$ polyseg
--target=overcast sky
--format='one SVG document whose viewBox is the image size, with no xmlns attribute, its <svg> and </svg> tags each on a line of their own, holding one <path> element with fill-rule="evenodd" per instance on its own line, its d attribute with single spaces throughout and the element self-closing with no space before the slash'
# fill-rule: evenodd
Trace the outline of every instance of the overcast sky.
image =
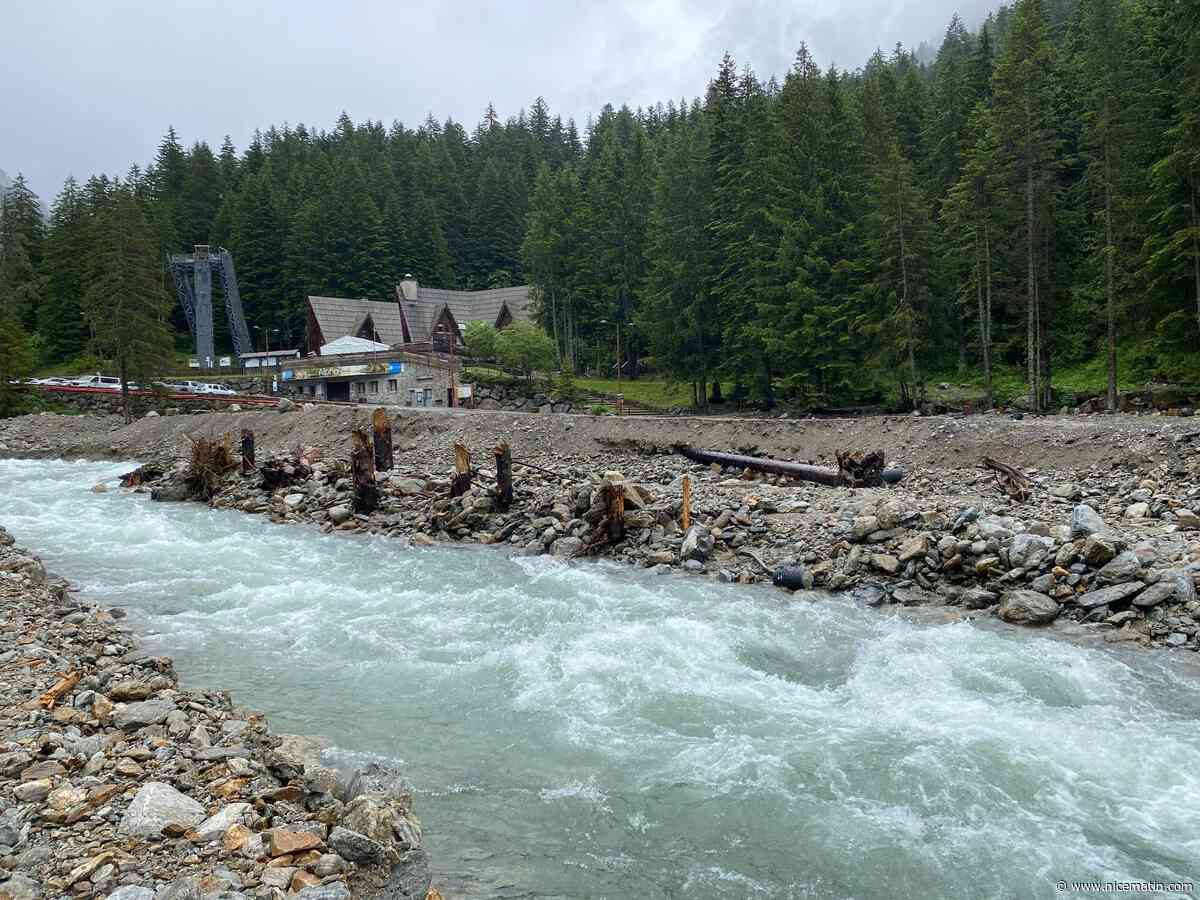
<svg viewBox="0 0 1200 900">
<path fill-rule="evenodd" d="M 575 116 L 580 125 L 605 103 L 639 105 L 700 94 L 726 49 L 762 76 L 785 73 L 800 42 L 806 41 L 820 64 L 857 68 L 874 48 L 938 39 L 955 10 L 973 29 L 994 0 L 465 0 L 429 3 L 302 0 L 215 3 L 196 0 L 53 0 L 9 5 L 0 30 L 0 166 L 11 176 L 21 171 L 48 204 L 68 174 L 123 173 L 132 163 L 147 164 L 167 126 L 173 124 L 185 144 L 207 139 L 215 150 L 228 132 L 241 152 L 255 128 L 288 122 L 329 129 L 344 108 L 354 121 L 398 119 L 415 126 L 429 113 L 473 126 L 490 100 L 504 119 L 542 94 L 554 112 Z"/>
</svg>

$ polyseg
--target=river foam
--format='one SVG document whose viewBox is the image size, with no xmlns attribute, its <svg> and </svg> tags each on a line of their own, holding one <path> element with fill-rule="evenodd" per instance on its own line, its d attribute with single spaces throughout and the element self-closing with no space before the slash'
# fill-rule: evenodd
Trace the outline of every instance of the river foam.
<svg viewBox="0 0 1200 900">
<path fill-rule="evenodd" d="M 173 655 L 187 683 L 234 690 L 236 701 L 268 711 L 276 728 L 327 736 L 337 761 L 400 760 L 413 780 L 434 861 L 458 892 L 474 897 L 1052 897 L 1056 880 L 1178 880 L 1200 876 L 1200 683 L 1167 654 L 1084 648 L 1029 632 L 904 621 L 833 598 L 810 603 L 776 591 L 649 575 L 606 563 L 573 564 L 450 547 L 405 551 L 385 539 L 336 536 L 197 505 L 160 505 L 124 492 L 90 493 L 91 484 L 130 468 L 118 463 L 0 461 L 0 523 L 93 596 L 124 607 L 156 648 Z"/>
</svg>

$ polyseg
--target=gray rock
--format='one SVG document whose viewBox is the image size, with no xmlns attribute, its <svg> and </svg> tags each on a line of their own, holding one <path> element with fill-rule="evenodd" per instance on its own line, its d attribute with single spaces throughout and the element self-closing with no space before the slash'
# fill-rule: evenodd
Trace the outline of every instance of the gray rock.
<svg viewBox="0 0 1200 900">
<path fill-rule="evenodd" d="M 851 528 L 851 535 L 853 540 L 858 541 L 862 541 L 869 535 L 879 529 L 879 519 L 875 516 L 861 516 L 854 518 Z"/>
<path fill-rule="evenodd" d="M 168 824 L 189 828 L 198 824 L 206 818 L 204 808 L 196 801 L 182 794 L 170 785 L 159 782 L 148 782 L 140 788 L 131 802 L 118 827 L 118 833 L 140 836 L 159 835 Z"/>
<path fill-rule="evenodd" d="M 1010 566 L 1015 569 L 1024 567 L 1033 568 L 1038 567 L 1054 549 L 1054 542 L 1050 538 L 1028 533 L 1022 533 L 1016 535 L 1012 540 L 1009 550 Z"/>
<path fill-rule="evenodd" d="M 1157 582 L 1149 586 L 1133 599 L 1133 605 L 1142 608 L 1148 608 L 1153 607 L 1171 598 L 1175 593 L 1176 587 L 1172 579 L 1164 577 Z"/>
<path fill-rule="evenodd" d="M 330 521 L 335 525 L 339 525 L 344 523 L 350 519 L 352 515 L 352 511 L 348 506 L 342 505 L 331 507 L 328 512 Z"/>
<path fill-rule="evenodd" d="M 893 601 L 905 606 L 915 606 L 939 604 L 943 601 L 938 596 L 922 588 L 913 586 L 895 589 L 892 594 Z"/>
<path fill-rule="evenodd" d="M 1091 507 L 1085 504 L 1078 504 L 1073 508 L 1071 523 L 1071 538 L 1085 537 L 1096 534 L 1105 534 L 1108 530 L 1101 516 Z"/>
<path fill-rule="evenodd" d="M 283 413 L 294 411 L 297 407 L 295 402 L 286 397 L 282 397 L 278 402 L 278 412 Z"/>
<path fill-rule="evenodd" d="M 692 525 L 686 533 L 680 549 L 680 558 L 684 560 L 693 559 L 701 562 L 705 561 L 711 556 L 714 545 L 713 537 L 707 528 L 701 525 Z"/>
<path fill-rule="evenodd" d="M 1142 519 L 1148 517 L 1151 508 L 1147 502 L 1136 502 L 1125 508 L 1123 515 L 1127 519 Z"/>
<path fill-rule="evenodd" d="M 1186 644 L 1188 640 L 1188 636 L 1186 634 L 1179 632 L 1173 632 L 1167 636 L 1166 643 L 1170 646 L 1182 646 Z"/>
<path fill-rule="evenodd" d="M 1048 492 L 1050 496 L 1062 499 L 1075 499 L 1079 497 L 1081 493 L 1079 486 L 1072 483 L 1061 483 L 1052 486 Z"/>
<path fill-rule="evenodd" d="M 149 888 L 141 886 L 123 886 L 107 895 L 106 900 L 155 900 L 156 896 L 155 891 Z"/>
<path fill-rule="evenodd" d="M 114 724 L 120 728 L 138 728 L 162 723 L 175 708 L 175 704 L 170 699 L 156 699 L 126 704 L 115 712 L 113 718 Z"/>
<path fill-rule="evenodd" d="M 961 604 L 964 608 L 971 609 L 985 609 L 997 603 L 999 599 L 997 593 L 980 588 L 972 588 L 965 591 L 961 597 Z"/>
<path fill-rule="evenodd" d="M 159 890 L 154 900 L 203 900 L 199 876 L 188 876 L 179 878 Z"/>
<path fill-rule="evenodd" d="M 387 851 L 383 844 L 360 833 L 340 826 L 335 826 L 331 832 L 327 841 L 328 847 L 347 861 L 371 864 L 386 861 Z"/>
<path fill-rule="evenodd" d="M 38 883 L 21 873 L 14 873 L 8 880 L 0 883 L 0 895 L 6 894 L 14 900 L 39 900 L 43 895 Z"/>
<path fill-rule="evenodd" d="M 1002 620 L 1015 624 L 1030 625 L 1046 624 L 1053 621 L 1058 615 L 1060 607 L 1057 601 L 1036 591 L 1020 589 L 1005 592 L 1001 597 L 997 613 Z"/>
<path fill-rule="evenodd" d="M 421 848 L 404 854 L 399 862 L 393 867 L 388 880 L 378 895 L 379 900 L 425 900 L 432 882 L 432 870 L 428 854 Z"/>
<path fill-rule="evenodd" d="M 1140 581 L 1128 582 L 1090 591 L 1074 598 L 1074 602 L 1083 609 L 1093 609 L 1102 605 L 1113 604 L 1133 596 L 1141 591 L 1146 586 Z"/>
<path fill-rule="evenodd" d="M 558 558 L 570 558 L 577 554 L 583 546 L 583 542 L 580 538 L 569 536 L 556 539 L 550 546 L 550 551 L 552 555 Z"/>
<path fill-rule="evenodd" d="M 995 539 L 1002 542 L 1008 541 L 1016 534 L 1020 527 L 1018 523 L 1010 517 L 989 515 L 980 518 L 977 523 L 980 535 L 985 540 Z"/>
<path fill-rule="evenodd" d="M 1098 573 L 1098 577 L 1102 581 L 1110 583 L 1121 583 L 1136 579 L 1141 574 L 1141 562 L 1133 551 L 1126 551 L 1119 554 L 1101 568 Z"/>
<path fill-rule="evenodd" d="M 391 484 L 394 490 L 399 494 L 403 496 L 422 493 L 425 488 L 425 482 L 414 478 L 392 479 Z"/>
<path fill-rule="evenodd" d="M 304 888 L 296 895 L 299 900 L 351 900 L 351 893 L 344 882 L 336 882 L 328 884 L 311 886 Z"/>
<path fill-rule="evenodd" d="M 1089 536 L 1084 540 L 1079 553 L 1080 557 L 1089 565 L 1096 567 L 1104 565 L 1116 556 L 1116 546 L 1107 536 L 1098 534 Z"/>
<path fill-rule="evenodd" d="M 252 807 L 250 803 L 242 802 L 227 804 L 214 815 L 206 819 L 195 828 L 198 842 L 205 843 L 219 839 L 231 827 L 236 824 L 243 824 Z"/>
</svg>

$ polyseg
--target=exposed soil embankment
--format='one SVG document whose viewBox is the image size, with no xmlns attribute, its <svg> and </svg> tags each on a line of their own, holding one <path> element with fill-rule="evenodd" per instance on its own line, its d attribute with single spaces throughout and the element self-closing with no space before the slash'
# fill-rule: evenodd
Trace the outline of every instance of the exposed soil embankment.
<svg viewBox="0 0 1200 900">
<path fill-rule="evenodd" d="M 392 409 L 399 453 L 444 455 L 456 439 L 470 446 L 490 446 L 499 438 L 508 439 L 515 455 L 586 458 L 607 451 L 625 450 L 635 453 L 665 449 L 676 443 L 773 455 L 802 461 L 832 464 L 838 449 L 884 449 L 890 462 L 915 470 L 974 468 L 986 454 L 1020 467 L 1075 471 L 1114 465 L 1152 466 L 1168 458 L 1182 437 L 1200 433 L 1200 422 L 1159 416 L 1052 416 L 1015 421 L 1005 416 L 931 417 L 894 416 L 853 419 L 756 419 L 604 417 L 477 411 L 427 411 Z M 125 426 L 118 417 L 35 415 L 0 421 L 0 454 L 15 456 L 59 456 L 183 458 L 189 449 L 188 434 L 217 435 L 252 428 L 263 455 L 311 446 L 336 454 L 347 453 L 349 429 L 369 425 L 371 409 L 321 406 L 284 413 L 268 410 L 148 417 Z"/>
</svg>

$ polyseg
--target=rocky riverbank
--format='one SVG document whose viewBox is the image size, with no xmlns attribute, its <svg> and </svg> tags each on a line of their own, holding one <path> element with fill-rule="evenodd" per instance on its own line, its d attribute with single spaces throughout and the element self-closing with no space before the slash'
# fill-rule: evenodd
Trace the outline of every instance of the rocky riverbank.
<svg viewBox="0 0 1200 900">
<path fill-rule="evenodd" d="M 448 495 L 449 468 L 425 457 L 376 476 L 382 502 L 370 513 L 357 511 L 347 460 L 328 457 L 316 446 L 275 457 L 254 475 L 226 474 L 211 504 L 261 514 L 278 523 L 313 523 L 326 531 L 383 533 L 417 546 L 448 542 L 500 545 L 510 552 L 571 558 L 601 555 L 664 573 L 676 570 L 730 582 L 773 581 L 790 589 L 849 591 L 863 604 L 944 607 L 954 616 L 992 615 L 1016 625 L 1044 625 L 1067 618 L 1102 633 L 1105 640 L 1153 647 L 1200 649 L 1200 608 L 1194 579 L 1200 572 L 1200 456 L 1195 435 L 1173 440 L 1162 463 L 1115 462 L 1083 472 L 1030 471 L 1030 497 L 1014 501 L 986 471 L 910 472 L 900 485 L 874 488 L 834 488 L 689 462 L 679 456 L 608 452 L 580 459 L 543 452 L 518 464 L 514 503 L 502 512 L 496 502 L 487 448 L 475 447 L 475 460 L 484 460 L 472 488 L 459 498 Z M 623 487 L 625 536 L 615 542 L 600 534 L 608 485 Z M 181 463 L 142 488 L 162 499 L 190 498 L 187 463 Z M 693 525 L 681 528 L 683 475 L 690 477 Z"/>
<path fill-rule="evenodd" d="M 103 609 L 76 595 L 0 527 L 0 900 L 51 900 L 55 898 L 110 898 L 116 900 L 321 900 L 437 898 L 412 801 L 396 773 L 374 768 L 347 775 L 321 765 L 318 744 L 301 736 L 271 733 L 264 716 L 235 706 L 229 694 L 181 688 L 170 659 L 139 649 L 120 609 Z"/>
</svg>

